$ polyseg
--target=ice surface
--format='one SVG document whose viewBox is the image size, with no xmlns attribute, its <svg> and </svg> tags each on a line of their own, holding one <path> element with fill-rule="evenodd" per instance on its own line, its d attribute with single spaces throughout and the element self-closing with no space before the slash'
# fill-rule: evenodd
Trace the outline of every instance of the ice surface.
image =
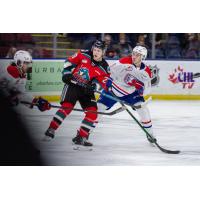
<svg viewBox="0 0 200 200">
<path fill-rule="evenodd" d="M 41 152 L 41 156 L 46 159 L 48 165 L 57 165 L 100 166 L 104 165 L 109 166 L 113 165 L 128 166 L 136 166 L 140 165 L 149 166 L 155 165 L 160 166 L 166 166 L 170 165 L 174 166 L 193 165 L 200 165 L 200 101 L 153 101 L 148 104 L 151 114 L 153 123 L 154 131 L 160 145 L 171 150 L 181 150 L 182 152 L 178 155 L 165 154 L 155 147 L 152 147 L 148 142 L 144 133 L 133 120 L 126 111 L 120 113 L 112 116 L 105 116 L 101 118 L 98 125 L 90 137 L 90 141 L 93 142 L 94 146 L 92 151 L 77 151 L 73 150 L 71 139 L 76 135 L 76 131 L 79 127 L 84 114 L 82 113 L 73 111 L 70 116 L 67 117 L 62 125 L 57 131 L 55 139 L 49 142 L 42 141 L 43 136 L 56 110 L 56 108 L 46 112 L 40 112 L 36 109 L 31 110 L 23 106 L 19 106 L 18 110 L 23 111 L 21 115 L 26 122 L 34 139 L 39 145 Z M 137 115 L 133 110 L 133 114 Z"/>
</svg>

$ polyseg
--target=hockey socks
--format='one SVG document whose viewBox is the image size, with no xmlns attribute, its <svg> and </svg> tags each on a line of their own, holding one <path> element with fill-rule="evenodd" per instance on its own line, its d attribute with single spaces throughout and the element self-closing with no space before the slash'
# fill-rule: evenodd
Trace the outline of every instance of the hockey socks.
<svg viewBox="0 0 200 200">
<path fill-rule="evenodd" d="M 66 117 L 68 115 L 69 115 L 72 110 L 69 110 L 70 108 L 73 109 L 74 105 L 73 105 L 70 103 L 63 103 L 62 106 L 62 108 L 58 110 L 53 118 L 53 119 L 50 124 L 49 128 L 56 130 L 57 130 L 57 129 L 62 123 Z M 65 109 L 66 108 L 68 109 Z"/>
</svg>

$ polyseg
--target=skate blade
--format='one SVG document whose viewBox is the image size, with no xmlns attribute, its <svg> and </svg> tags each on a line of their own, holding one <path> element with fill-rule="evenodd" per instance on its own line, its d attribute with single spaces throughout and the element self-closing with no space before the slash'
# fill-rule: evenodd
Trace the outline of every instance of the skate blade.
<svg viewBox="0 0 200 200">
<path fill-rule="evenodd" d="M 76 145 L 77 146 L 73 146 L 73 150 L 80 151 L 92 151 L 93 149 L 92 148 L 88 146 Z"/>
<path fill-rule="evenodd" d="M 42 141 L 46 142 L 50 142 L 53 138 L 50 137 L 45 135 L 42 139 Z"/>
</svg>

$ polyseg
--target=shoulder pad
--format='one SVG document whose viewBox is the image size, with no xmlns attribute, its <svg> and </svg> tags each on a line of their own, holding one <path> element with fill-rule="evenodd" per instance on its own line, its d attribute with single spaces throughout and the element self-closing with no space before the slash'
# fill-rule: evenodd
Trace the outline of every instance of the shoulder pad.
<svg viewBox="0 0 200 200">
<path fill-rule="evenodd" d="M 126 56 L 128 57 L 124 57 L 119 60 L 120 63 L 125 64 L 132 64 L 132 57 L 130 56 Z"/>
<path fill-rule="evenodd" d="M 7 67 L 7 72 L 14 78 L 19 78 L 20 76 L 20 74 L 16 66 L 13 66 L 11 65 Z"/>
</svg>

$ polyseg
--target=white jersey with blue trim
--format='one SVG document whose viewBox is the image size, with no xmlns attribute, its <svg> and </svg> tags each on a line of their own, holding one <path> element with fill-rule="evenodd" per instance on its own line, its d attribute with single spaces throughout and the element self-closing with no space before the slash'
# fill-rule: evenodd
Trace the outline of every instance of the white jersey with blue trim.
<svg viewBox="0 0 200 200">
<path fill-rule="evenodd" d="M 137 90 L 139 91 L 142 96 L 149 94 L 151 87 L 151 80 L 150 69 L 143 63 L 142 63 L 140 68 L 136 68 L 134 65 L 130 64 L 119 63 L 121 62 L 117 60 L 117 62 L 110 66 L 111 77 L 113 80 L 111 91 L 117 96 L 120 97 L 131 94 Z"/>
</svg>

